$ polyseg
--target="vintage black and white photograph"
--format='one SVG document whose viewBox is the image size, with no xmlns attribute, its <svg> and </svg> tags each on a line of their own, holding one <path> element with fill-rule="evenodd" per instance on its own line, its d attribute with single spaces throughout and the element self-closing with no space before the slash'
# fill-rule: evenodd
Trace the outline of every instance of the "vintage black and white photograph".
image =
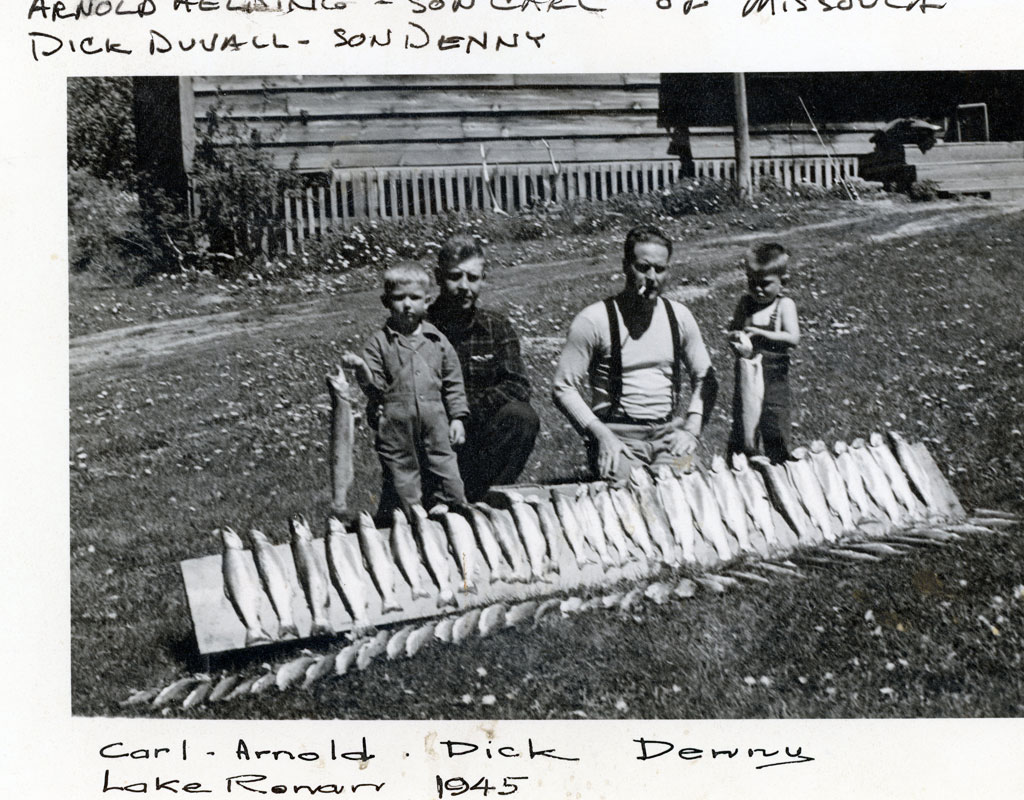
<svg viewBox="0 0 1024 800">
<path fill-rule="evenodd" d="M 1024 260 L 1024 71 L 985 71 L 152 76 L 67 78 L 71 712 L 74 716 L 197 719 L 476 720 L 1014 718 L 1024 717 Z"/>
</svg>

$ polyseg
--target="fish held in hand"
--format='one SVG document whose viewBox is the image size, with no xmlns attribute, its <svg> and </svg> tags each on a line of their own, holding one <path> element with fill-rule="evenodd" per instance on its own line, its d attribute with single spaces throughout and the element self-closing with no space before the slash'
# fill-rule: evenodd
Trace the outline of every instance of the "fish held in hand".
<svg viewBox="0 0 1024 800">
<path fill-rule="evenodd" d="M 347 532 L 341 522 L 332 516 L 328 521 L 328 533 L 326 547 L 330 576 L 341 599 L 353 621 L 353 628 L 358 633 L 364 632 L 373 627 L 369 614 L 370 601 L 372 589 L 371 579 L 364 566 L 357 535 Z"/>
<path fill-rule="evenodd" d="M 760 435 L 759 428 L 763 407 L 765 386 L 761 353 L 751 357 L 737 359 L 737 385 L 740 398 L 741 416 L 741 426 L 743 434 L 744 449 L 749 453 L 756 453 L 760 448 Z"/>
<path fill-rule="evenodd" d="M 222 570 L 225 594 L 245 628 L 245 646 L 248 647 L 271 642 L 271 636 L 263 629 L 258 613 L 259 595 L 260 591 L 258 580 L 251 570 L 249 561 L 245 555 L 241 539 L 235 531 L 227 527 L 220 530 L 220 535 L 223 543 Z"/>
<path fill-rule="evenodd" d="M 330 621 L 328 610 L 329 598 L 329 587 L 326 567 L 315 550 L 313 543 L 313 535 L 306 518 L 299 513 L 289 518 L 291 533 L 291 549 L 298 578 L 312 615 L 311 636 L 331 635 L 334 631 Z"/>
<path fill-rule="evenodd" d="M 358 529 L 358 539 L 362 555 L 370 567 L 369 576 L 372 580 L 382 600 L 382 612 L 386 614 L 401 611 L 402 605 L 397 593 L 394 561 L 389 549 L 386 538 L 378 531 L 372 517 L 364 511 L 359 514 Z"/>
<path fill-rule="evenodd" d="M 353 480 L 354 474 L 352 457 L 354 438 L 353 392 L 343 370 L 339 367 L 337 373 L 327 376 L 327 383 L 331 404 L 331 424 L 330 437 L 332 500 L 332 512 L 342 517 L 347 509 L 347 496 Z"/>
<path fill-rule="evenodd" d="M 287 578 L 284 566 L 278 553 L 265 534 L 253 528 L 250 533 L 257 571 L 279 621 L 278 639 L 290 639 L 297 638 L 299 634 L 295 623 L 292 608 L 293 588 Z"/>
</svg>

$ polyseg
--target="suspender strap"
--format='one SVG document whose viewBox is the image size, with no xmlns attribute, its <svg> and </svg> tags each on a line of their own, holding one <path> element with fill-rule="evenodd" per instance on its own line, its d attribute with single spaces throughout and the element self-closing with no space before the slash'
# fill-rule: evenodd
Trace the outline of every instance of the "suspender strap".
<svg viewBox="0 0 1024 800">
<path fill-rule="evenodd" d="M 622 346 L 617 307 L 614 298 L 607 298 L 604 302 L 608 316 L 610 340 L 608 385 L 609 405 L 607 417 L 612 417 L 618 413 L 622 394 Z"/>
<path fill-rule="evenodd" d="M 671 304 L 664 296 L 662 300 L 664 305 L 670 329 L 672 348 L 672 413 L 677 410 L 681 394 L 680 387 L 681 376 L 680 365 L 681 348 L 679 328 L 676 316 Z"/>
</svg>

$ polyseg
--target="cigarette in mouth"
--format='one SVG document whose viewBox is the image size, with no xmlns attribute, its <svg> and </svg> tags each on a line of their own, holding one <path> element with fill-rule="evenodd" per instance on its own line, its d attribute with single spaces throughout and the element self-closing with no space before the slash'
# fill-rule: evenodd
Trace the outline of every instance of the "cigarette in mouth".
<svg viewBox="0 0 1024 800">
<path fill-rule="evenodd" d="M 642 296 L 641 297 L 645 295 L 647 291 L 647 289 L 646 285 L 641 285 L 638 289 L 638 296 Z"/>
</svg>

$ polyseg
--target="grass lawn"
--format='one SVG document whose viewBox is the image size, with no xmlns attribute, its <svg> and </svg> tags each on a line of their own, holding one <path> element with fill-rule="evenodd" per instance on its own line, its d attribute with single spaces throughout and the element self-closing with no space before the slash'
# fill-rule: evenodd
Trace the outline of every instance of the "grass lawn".
<svg viewBox="0 0 1024 800">
<path fill-rule="evenodd" d="M 312 690 L 233 701 L 198 712 L 205 717 L 493 718 L 962 717 L 1024 715 L 1024 536 L 970 538 L 951 548 L 921 551 L 878 564 L 822 570 L 805 579 L 621 612 L 591 612 L 459 646 L 431 645 L 410 661 L 377 664 L 363 674 L 324 681 Z M 195 327 L 178 330 L 172 346 L 146 353 L 147 331 L 138 331 L 139 348 L 77 368 L 72 340 L 71 420 L 71 581 L 73 713 L 80 715 L 126 714 L 117 704 L 133 689 L 161 685 L 197 668 L 178 561 L 219 551 L 213 527 L 257 528 L 284 542 L 287 516 L 298 510 L 322 520 L 328 503 L 326 374 L 344 348 L 359 346 L 383 319 L 375 293 L 351 287 L 306 303 L 306 314 L 274 314 L 271 299 L 259 300 L 273 328 L 258 314 L 203 340 L 202 292 L 179 292 L 183 313 L 196 313 Z M 705 335 L 723 383 L 720 404 L 706 433 L 707 455 L 724 449 L 732 374 L 722 331 L 742 286 L 735 259 L 751 236 L 779 237 L 796 253 L 792 286 L 805 336 L 794 362 L 794 442 L 847 440 L 891 426 L 927 444 L 965 504 L 1024 512 L 1024 354 L 1022 350 L 1024 214 L 978 204 L 865 208 L 835 203 L 798 220 L 768 216 L 690 221 L 677 226 L 676 278 Z M 624 225 L 599 236 L 498 247 L 485 299 L 509 311 L 519 324 L 543 429 L 524 481 L 573 478 L 582 462 L 582 445 L 549 400 L 550 379 L 562 338 L 575 311 L 621 286 L 617 266 Z M 175 314 L 176 296 L 153 286 L 108 292 L 134 308 L 131 322 L 157 325 Z M 353 507 L 371 507 L 380 478 L 367 430 L 359 427 Z M 109 329 L 108 313 L 91 312 L 102 291 L 72 284 L 73 333 Z M 253 672 L 259 665 L 236 661 L 224 666 Z"/>
</svg>

